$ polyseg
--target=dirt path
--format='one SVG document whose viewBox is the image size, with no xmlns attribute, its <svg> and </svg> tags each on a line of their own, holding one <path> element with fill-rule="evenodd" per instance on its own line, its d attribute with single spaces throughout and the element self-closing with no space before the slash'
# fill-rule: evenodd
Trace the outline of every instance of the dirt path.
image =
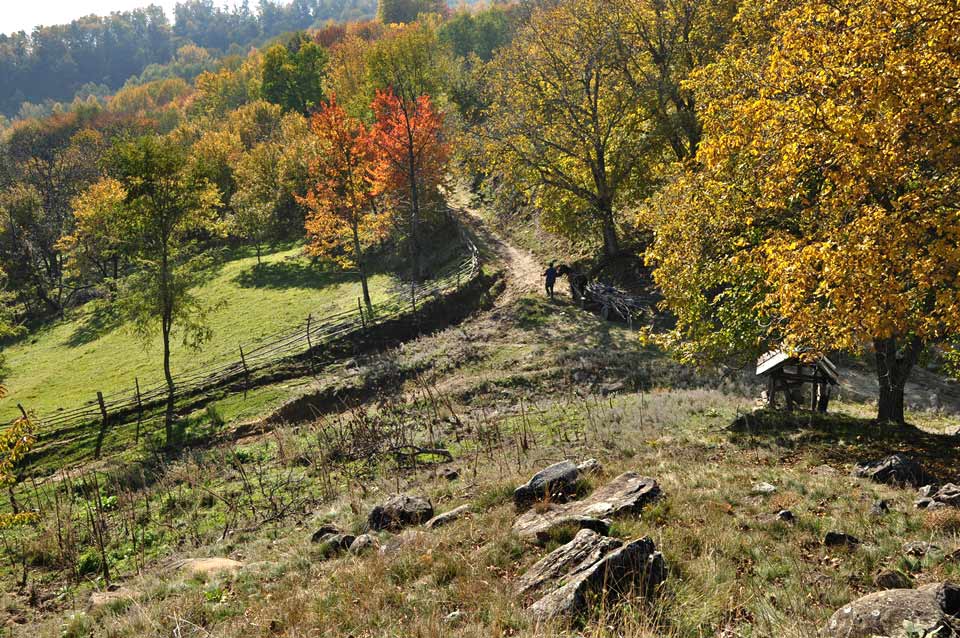
<svg viewBox="0 0 960 638">
<path fill-rule="evenodd" d="M 489 226 L 485 221 L 480 210 L 473 206 L 471 202 L 472 197 L 465 185 L 459 185 L 449 194 L 448 201 L 452 208 L 458 212 L 469 233 L 486 259 L 498 264 L 503 268 L 506 275 L 506 289 L 496 302 L 495 306 L 505 306 L 521 296 L 540 291 L 542 286 L 542 273 L 545 268 L 530 253 L 511 244 Z"/>
</svg>

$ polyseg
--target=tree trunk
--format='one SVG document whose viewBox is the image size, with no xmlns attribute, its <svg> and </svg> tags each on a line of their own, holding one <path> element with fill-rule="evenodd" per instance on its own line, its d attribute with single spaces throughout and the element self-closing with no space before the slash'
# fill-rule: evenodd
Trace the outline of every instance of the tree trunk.
<svg viewBox="0 0 960 638">
<path fill-rule="evenodd" d="M 919 339 L 915 337 L 903 342 L 894 337 L 874 340 L 877 372 L 879 388 L 877 421 L 905 424 L 904 388 L 909 375 L 917 361 L 922 345 Z"/>
<path fill-rule="evenodd" d="M 173 426 L 175 402 L 175 387 L 171 371 L 170 362 L 170 331 L 171 333 L 170 319 L 165 315 L 163 319 L 162 333 L 163 343 L 164 372 L 167 388 L 167 398 L 165 416 L 165 445 L 170 446 L 173 441 Z"/>
<path fill-rule="evenodd" d="M 368 311 L 368 314 L 372 316 L 372 304 L 369 291 L 366 266 L 359 238 L 359 231 L 358 227 L 355 223 L 352 228 L 355 259 L 361 279 L 362 292 L 364 303 Z"/>
<path fill-rule="evenodd" d="M 410 230 L 411 252 L 413 279 L 418 281 L 422 278 L 421 259 L 421 250 L 419 238 L 420 199 L 419 186 L 417 180 L 416 153 L 414 134 L 408 116 L 407 121 L 408 145 L 408 168 L 411 193 L 411 226 Z"/>
<path fill-rule="evenodd" d="M 603 216 L 603 248 L 604 256 L 609 257 L 616 256 L 619 252 L 619 242 L 613 216 L 612 206 L 605 203 L 601 209 Z"/>
</svg>

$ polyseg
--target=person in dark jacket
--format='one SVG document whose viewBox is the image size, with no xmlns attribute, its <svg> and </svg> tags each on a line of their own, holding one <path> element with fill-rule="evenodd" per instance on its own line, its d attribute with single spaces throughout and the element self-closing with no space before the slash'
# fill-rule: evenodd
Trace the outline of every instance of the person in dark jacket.
<svg viewBox="0 0 960 638">
<path fill-rule="evenodd" d="M 554 299 L 554 287 L 558 274 L 554 264 L 554 262 L 550 262 L 548 269 L 544 272 L 546 293 L 550 299 Z"/>
</svg>

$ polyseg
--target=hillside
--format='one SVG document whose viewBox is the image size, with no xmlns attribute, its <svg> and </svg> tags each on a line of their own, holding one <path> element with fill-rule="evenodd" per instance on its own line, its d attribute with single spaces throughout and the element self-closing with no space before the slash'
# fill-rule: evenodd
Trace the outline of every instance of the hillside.
<svg viewBox="0 0 960 638">
<path fill-rule="evenodd" d="M 358 276 L 319 269 L 302 256 L 302 247 L 292 247 L 265 255 L 261 266 L 249 251 L 243 251 L 226 260 L 196 292 L 213 309 L 209 316 L 212 339 L 199 352 L 183 346 L 174 349 L 173 365 L 178 377 L 238 358 L 240 345 L 249 351 L 264 341 L 304 325 L 309 314 L 319 318 L 356 308 L 360 290 Z M 162 370 L 158 365 L 159 335 L 153 335 L 152 344 L 145 347 L 131 329 L 118 321 L 108 308 L 94 304 L 79 308 L 69 319 L 45 327 L 4 351 L 14 371 L 7 384 L 19 403 L 40 414 L 51 414 L 95 399 L 98 390 L 109 396 L 122 391 L 132 392 L 136 377 L 144 388 L 162 382 Z M 376 302 L 382 300 L 391 282 L 391 276 L 381 275 L 370 280 Z M 18 413 L 11 399 L 0 401 L 0 418 L 7 422 Z"/>
<path fill-rule="evenodd" d="M 281 422 L 269 418 L 270 408 L 238 430 L 232 422 L 222 427 L 233 436 L 155 466 L 149 454 L 101 463 L 95 475 L 80 468 L 40 487 L 41 500 L 60 487 L 74 494 L 72 508 L 90 504 L 107 533 L 110 586 L 103 579 L 100 551 L 81 519 L 66 530 L 76 545 L 59 544 L 55 519 L 45 520 L 31 542 L 31 592 L 3 594 L 8 626 L 14 636 L 300 636 L 335 629 L 336 635 L 516 636 L 813 636 L 839 606 L 876 588 L 874 575 L 889 568 L 916 585 L 958 578 L 957 543 L 960 522 L 954 510 L 915 510 L 913 491 L 847 477 L 855 461 L 901 452 L 917 460 L 932 475 L 949 476 L 959 459 L 934 414 L 910 414 L 917 427 L 881 427 L 866 421 L 870 406 L 842 401 L 833 416 L 778 420 L 751 432 L 726 427 L 752 407 L 755 388 L 677 366 L 657 350 L 641 346 L 633 331 L 576 309 L 565 296 L 548 303 L 539 293 L 539 268 L 527 253 L 470 221 L 487 264 L 501 269 L 506 286 L 490 308 L 461 323 L 380 354 L 358 356 L 312 380 L 284 384 L 287 398 L 313 402 L 312 416 Z M 617 516 L 608 533 L 616 539 L 650 536 L 667 561 L 667 580 L 652 604 L 633 595 L 588 616 L 582 629 L 570 634 L 561 623 L 537 623 L 525 608 L 534 597 L 515 593 L 521 577 L 535 562 L 573 537 L 575 528 L 559 527 L 539 546 L 513 534 L 513 489 L 546 465 L 565 458 L 599 460 L 600 468 L 576 484 L 582 496 L 628 471 L 655 478 L 665 495 L 637 516 Z M 471 513 L 440 528 L 370 533 L 375 548 L 354 555 L 318 538 L 334 527 L 354 536 L 365 531 L 371 507 L 397 492 L 427 497 L 437 513 L 469 504 Z M 425 454 L 409 465 L 391 452 L 399 445 L 447 449 L 453 461 Z M 855 536 L 858 544 L 836 548 L 822 543 L 830 530 Z M 85 574 L 85 584 L 69 585 L 63 569 Z"/>
</svg>

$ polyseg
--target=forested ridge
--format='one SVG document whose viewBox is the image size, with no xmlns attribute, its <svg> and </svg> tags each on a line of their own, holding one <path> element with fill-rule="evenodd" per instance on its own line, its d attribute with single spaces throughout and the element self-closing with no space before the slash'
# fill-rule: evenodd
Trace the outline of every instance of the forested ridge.
<svg viewBox="0 0 960 638">
<path fill-rule="evenodd" d="M 320 28 L 330 21 L 339 23 L 373 18 L 378 13 L 376 0 L 260 0 L 252 7 L 249 0 L 227 7 L 212 0 L 187 0 L 178 4 L 170 17 L 159 6 L 151 5 L 138 10 L 117 12 L 107 16 L 86 16 L 65 25 L 40 26 L 32 30 L 0 35 L 0 86 L 4 87 L 0 102 L 0 114 L 9 117 L 41 113 L 50 108 L 50 102 L 71 102 L 74 98 L 105 97 L 129 82 L 141 82 L 167 77 L 191 79 L 200 72 L 212 68 L 218 58 L 228 55 L 245 55 L 250 47 L 260 45 L 281 34 L 309 28 Z M 399 12 L 397 17 L 415 16 L 417 4 L 408 2 L 391 11 Z"/>
</svg>

